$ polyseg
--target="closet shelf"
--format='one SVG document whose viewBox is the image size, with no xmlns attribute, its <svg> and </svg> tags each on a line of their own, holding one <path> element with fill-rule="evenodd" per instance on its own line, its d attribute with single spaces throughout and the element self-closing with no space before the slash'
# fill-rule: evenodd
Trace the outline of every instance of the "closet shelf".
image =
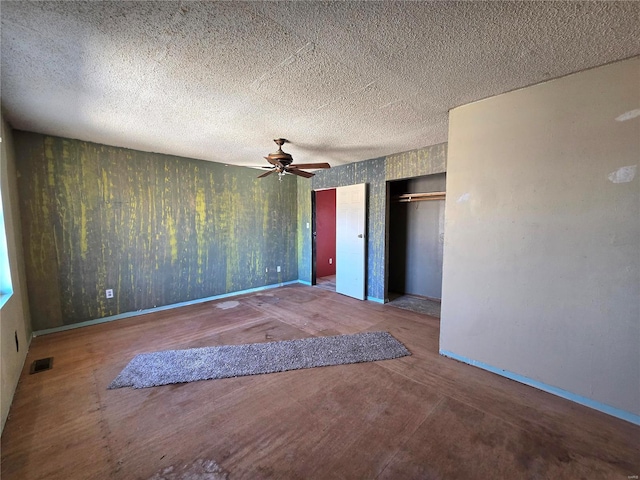
<svg viewBox="0 0 640 480">
<path fill-rule="evenodd" d="M 392 200 L 402 203 L 421 201 L 444 200 L 447 192 L 430 192 L 428 193 L 410 193 L 398 195 L 392 198 L 394 199 Z"/>
</svg>

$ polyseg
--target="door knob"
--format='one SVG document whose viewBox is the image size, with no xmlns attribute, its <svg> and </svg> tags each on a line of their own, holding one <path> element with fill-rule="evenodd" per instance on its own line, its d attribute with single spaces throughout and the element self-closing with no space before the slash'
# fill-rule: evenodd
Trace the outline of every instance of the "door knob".
<svg viewBox="0 0 640 480">
<path fill-rule="evenodd" d="M 363 234 L 358 234 L 358 238 L 363 238 Z"/>
</svg>

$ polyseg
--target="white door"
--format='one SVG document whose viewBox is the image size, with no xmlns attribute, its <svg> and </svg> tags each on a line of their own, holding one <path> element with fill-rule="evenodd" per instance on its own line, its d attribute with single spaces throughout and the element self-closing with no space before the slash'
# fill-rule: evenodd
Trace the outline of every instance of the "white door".
<svg viewBox="0 0 640 480">
<path fill-rule="evenodd" d="M 365 276 L 366 214 L 365 210 L 366 200 L 366 183 L 336 188 L 336 292 L 362 300 L 365 300 Z"/>
</svg>

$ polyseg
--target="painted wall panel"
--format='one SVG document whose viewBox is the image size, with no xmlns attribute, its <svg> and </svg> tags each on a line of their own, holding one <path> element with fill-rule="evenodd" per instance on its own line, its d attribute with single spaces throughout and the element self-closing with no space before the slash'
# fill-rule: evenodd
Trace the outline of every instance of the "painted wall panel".
<svg viewBox="0 0 640 480">
<path fill-rule="evenodd" d="M 311 266 L 312 260 L 312 243 L 311 220 L 311 182 L 305 178 L 297 177 L 297 241 L 298 263 L 298 279 L 303 282 L 311 283 L 312 270 Z"/>
<path fill-rule="evenodd" d="M 288 176 L 281 182 L 276 178 L 256 179 L 255 170 L 171 156 L 148 153 L 60 138 L 16 131 L 17 154 L 19 161 L 21 204 L 29 290 L 38 296 L 31 303 L 34 330 L 43 329 L 297 279 L 296 200 L 296 180 Z M 104 292 L 108 288 L 114 289 L 114 299 L 106 299 Z"/>
<path fill-rule="evenodd" d="M 446 171 L 447 157 L 447 144 L 443 143 L 426 148 L 404 152 L 392 155 L 386 157 L 386 180 L 393 180 L 404 179 L 418 176 L 442 173 Z"/>
<path fill-rule="evenodd" d="M 640 59 L 634 58 L 579 73 L 453 109 L 450 118 L 442 310 L 440 348 L 464 358 L 510 372 L 632 414 L 640 415 L 640 209 L 640 177 L 637 173 L 640 156 L 640 117 L 625 114 L 638 111 L 639 105 Z"/>
</svg>

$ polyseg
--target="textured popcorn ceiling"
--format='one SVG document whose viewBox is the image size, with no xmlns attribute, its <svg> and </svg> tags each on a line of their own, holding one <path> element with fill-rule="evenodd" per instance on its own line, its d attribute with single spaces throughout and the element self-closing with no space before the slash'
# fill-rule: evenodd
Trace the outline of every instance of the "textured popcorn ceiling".
<svg viewBox="0 0 640 480">
<path fill-rule="evenodd" d="M 598 65 L 640 54 L 639 29 L 639 2 L 517 2 L 383 2 L 280 2 L 47 2 L 1 2 L 2 23 L 2 102 L 6 118 L 15 128 L 142 150 L 242 165 L 263 165 L 263 156 L 276 148 L 271 139 L 284 136 L 293 143 L 284 146 L 299 164 L 324 160 L 336 165 L 413 149 L 446 141 L 448 110 L 466 103 Z"/>
</svg>

